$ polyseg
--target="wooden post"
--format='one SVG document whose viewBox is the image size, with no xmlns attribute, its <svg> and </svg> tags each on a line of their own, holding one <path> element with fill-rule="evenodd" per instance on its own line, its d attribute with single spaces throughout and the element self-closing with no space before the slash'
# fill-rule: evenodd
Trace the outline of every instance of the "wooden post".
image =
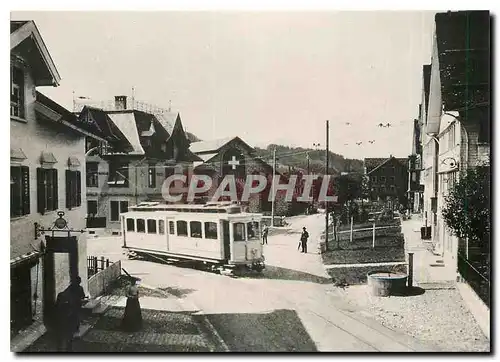
<svg viewBox="0 0 500 362">
<path fill-rule="evenodd" d="M 350 243 L 352 243 L 353 239 L 353 216 L 351 216 L 351 220 L 350 235 Z"/>
<path fill-rule="evenodd" d="M 413 281 L 413 257 L 414 253 L 408 253 L 409 258 L 408 269 L 408 287 L 412 287 Z"/>
<path fill-rule="evenodd" d="M 372 248 L 375 248 L 375 236 L 376 232 L 375 227 L 375 221 L 373 224 L 373 235 L 372 244 Z"/>
<path fill-rule="evenodd" d="M 106 258 L 106 268 L 108 268 L 110 263 L 108 258 L 107 260 Z"/>
<path fill-rule="evenodd" d="M 94 257 L 94 274 L 98 273 L 97 272 L 98 264 L 98 258 L 96 257 Z"/>
<path fill-rule="evenodd" d="M 105 259 L 102 255 L 101 260 L 101 270 L 104 270 L 105 260 Z"/>
</svg>

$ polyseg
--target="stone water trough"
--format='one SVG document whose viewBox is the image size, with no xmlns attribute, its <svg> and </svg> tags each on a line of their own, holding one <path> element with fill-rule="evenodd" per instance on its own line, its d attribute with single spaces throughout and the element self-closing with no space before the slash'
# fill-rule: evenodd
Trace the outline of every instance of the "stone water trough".
<svg viewBox="0 0 500 362">
<path fill-rule="evenodd" d="M 407 274 L 397 272 L 381 271 L 372 271 L 367 274 L 367 281 L 368 285 L 371 289 L 373 296 L 379 296 L 384 297 L 403 293 L 407 287 L 407 281 L 408 277 Z"/>
</svg>

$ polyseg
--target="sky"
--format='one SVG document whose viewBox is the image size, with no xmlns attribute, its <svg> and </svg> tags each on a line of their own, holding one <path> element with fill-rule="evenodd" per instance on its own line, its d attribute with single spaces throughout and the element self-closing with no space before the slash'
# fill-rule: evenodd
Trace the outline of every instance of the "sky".
<svg viewBox="0 0 500 362">
<path fill-rule="evenodd" d="M 133 87 L 135 99 L 172 109 L 180 112 L 185 129 L 204 140 L 238 136 L 251 145 L 261 147 L 271 143 L 312 148 L 318 142 L 324 149 L 326 133 L 325 124 L 329 119 L 330 150 L 350 158 L 408 156 L 411 152 L 412 121 L 417 118 L 422 89 L 422 65 L 430 63 L 434 12 L 422 11 L 349 12 L 339 11 L 261 12 L 47 12 L 11 12 L 11 20 L 34 20 L 62 78 L 59 87 L 40 87 L 40 91 L 67 108 L 73 110 L 73 94 L 97 101 L 113 100 L 116 95 L 132 95 Z M 391 123 L 394 127 L 380 128 L 378 123 Z"/>
</svg>

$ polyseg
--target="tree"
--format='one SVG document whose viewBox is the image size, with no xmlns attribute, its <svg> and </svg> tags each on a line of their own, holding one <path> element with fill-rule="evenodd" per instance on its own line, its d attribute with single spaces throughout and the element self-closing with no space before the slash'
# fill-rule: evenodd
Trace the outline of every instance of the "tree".
<svg viewBox="0 0 500 362">
<path fill-rule="evenodd" d="M 352 175 L 342 175 L 335 178 L 334 183 L 335 191 L 335 195 L 338 196 L 338 203 L 344 205 L 353 201 L 361 196 L 361 179 Z"/>
<path fill-rule="evenodd" d="M 482 167 L 470 168 L 461 173 L 459 181 L 452 187 L 449 194 L 445 198 L 444 206 L 442 214 L 446 224 L 453 234 L 461 238 L 467 238 L 469 242 L 489 249 L 490 230 L 490 167 Z"/>
</svg>

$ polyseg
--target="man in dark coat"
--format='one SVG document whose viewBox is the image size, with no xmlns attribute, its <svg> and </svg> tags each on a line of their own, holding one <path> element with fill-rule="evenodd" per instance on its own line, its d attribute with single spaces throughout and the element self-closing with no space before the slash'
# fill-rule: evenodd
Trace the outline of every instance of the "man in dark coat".
<svg viewBox="0 0 500 362">
<path fill-rule="evenodd" d="M 302 249 L 301 253 L 307 253 L 307 243 L 309 236 L 308 231 L 307 233 L 306 227 L 303 227 L 303 231 L 301 235 L 300 242 L 301 240 Z"/>
<path fill-rule="evenodd" d="M 57 340 L 57 347 L 60 351 L 65 352 L 69 352 L 71 349 L 71 343 L 73 338 L 73 334 L 71 324 L 71 299 L 67 288 L 66 290 L 58 294 L 55 307 L 54 313 L 55 329 Z"/>
<path fill-rule="evenodd" d="M 83 287 L 81 285 L 81 277 L 77 276 L 72 282 L 70 286 L 71 295 L 72 301 L 72 316 L 71 314 L 73 324 L 76 332 L 78 332 L 80 327 L 81 319 L 81 310 L 83 303 L 86 298 Z"/>
<path fill-rule="evenodd" d="M 268 236 L 268 234 L 269 230 L 267 226 L 265 226 L 262 233 L 262 244 L 265 245 L 263 244 L 268 244 L 267 240 Z"/>
</svg>

